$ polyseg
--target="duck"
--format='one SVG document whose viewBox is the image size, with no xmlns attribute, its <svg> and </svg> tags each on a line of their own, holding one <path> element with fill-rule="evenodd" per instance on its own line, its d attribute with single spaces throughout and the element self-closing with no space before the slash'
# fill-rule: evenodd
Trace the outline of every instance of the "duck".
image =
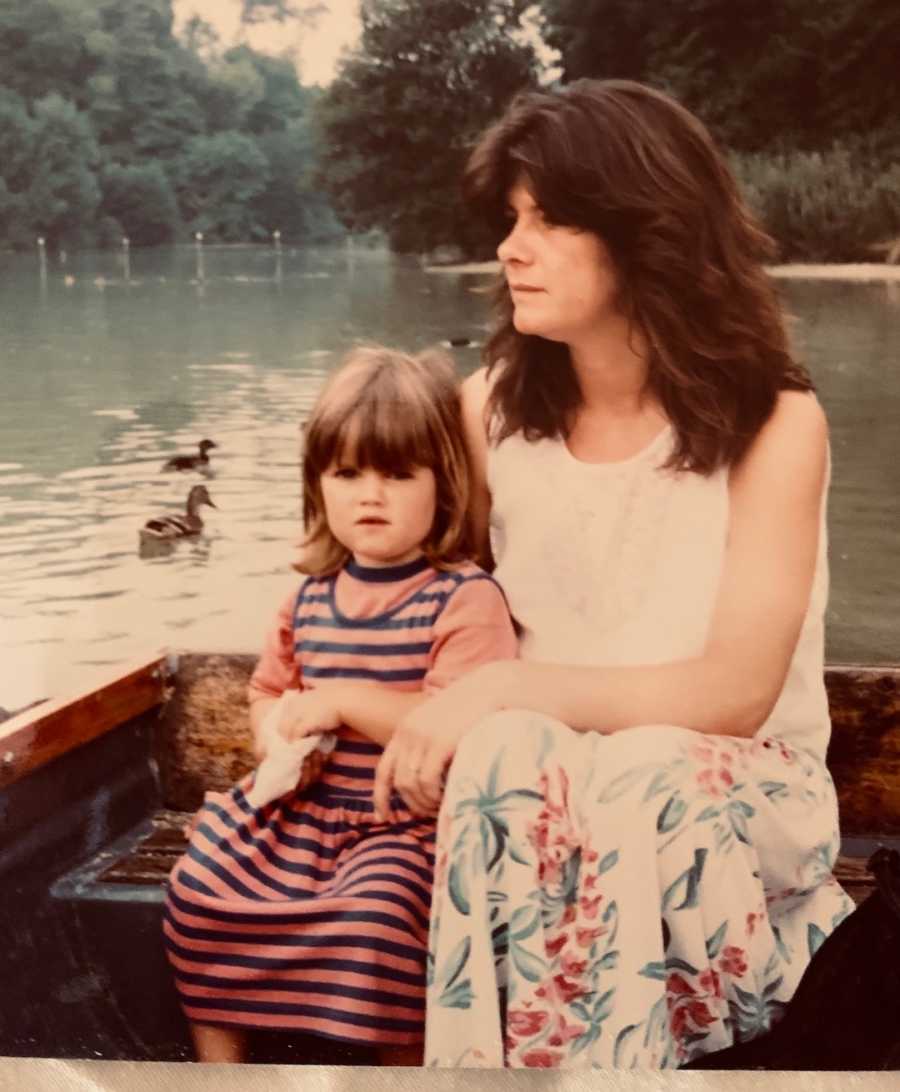
<svg viewBox="0 0 900 1092">
<path fill-rule="evenodd" d="M 139 531 L 140 542 L 169 541 L 175 539 L 199 534 L 203 528 L 203 522 L 197 513 L 197 509 L 204 504 L 217 508 L 204 485 L 196 485 L 191 488 L 186 501 L 186 513 L 182 515 L 165 515 L 149 519 Z"/>
<path fill-rule="evenodd" d="M 176 471 L 196 469 L 206 469 L 209 465 L 208 451 L 219 446 L 214 442 L 208 439 L 204 439 L 199 442 L 199 455 L 176 455 L 167 460 L 162 467 L 162 471 Z"/>
</svg>

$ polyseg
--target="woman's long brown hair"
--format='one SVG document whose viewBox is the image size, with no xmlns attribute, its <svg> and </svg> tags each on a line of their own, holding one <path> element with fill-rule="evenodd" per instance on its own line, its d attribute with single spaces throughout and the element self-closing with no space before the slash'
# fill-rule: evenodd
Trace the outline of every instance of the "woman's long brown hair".
<svg viewBox="0 0 900 1092">
<path fill-rule="evenodd" d="M 515 99 L 503 117 L 484 133 L 470 158 L 464 181 L 467 197 L 487 218 L 500 241 L 509 228 L 506 210 L 509 191 L 521 179 L 551 222 L 581 227 L 600 236 L 609 249 L 620 280 L 620 309 L 645 336 L 648 347 L 648 384 L 674 427 L 676 441 L 668 466 L 705 473 L 739 460 L 771 413 L 781 389 L 812 390 L 811 377 L 791 353 L 779 298 L 762 263 L 774 256 L 774 244 L 749 211 L 724 160 L 700 121 L 666 94 L 629 80 L 579 80 L 555 92 L 526 92 Z M 497 370 L 488 407 L 496 441 L 519 431 L 528 439 L 567 435 L 582 400 L 566 345 L 515 331 L 511 297 L 504 282 L 497 286 L 495 330 L 484 351 L 489 370 Z"/>
</svg>

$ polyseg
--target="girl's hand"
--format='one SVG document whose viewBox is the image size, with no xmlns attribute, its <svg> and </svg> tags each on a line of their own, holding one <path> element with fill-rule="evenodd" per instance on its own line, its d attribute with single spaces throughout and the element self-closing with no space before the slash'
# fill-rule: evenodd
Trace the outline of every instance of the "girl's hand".
<svg viewBox="0 0 900 1092">
<path fill-rule="evenodd" d="M 330 698 L 327 693 L 319 690 L 310 690 L 296 691 L 286 691 L 282 699 L 283 703 L 278 722 L 278 733 L 288 741 L 295 741 L 310 735 L 336 730 L 341 724 L 340 712 L 333 693 Z"/>
<path fill-rule="evenodd" d="M 389 821 L 391 791 L 395 789 L 415 816 L 431 816 L 438 812 L 443 791 L 443 775 L 461 739 L 479 720 L 502 707 L 502 695 L 508 693 L 516 663 L 503 661 L 485 665 L 471 672 L 402 717 L 377 766 L 373 792 L 375 818 L 381 822 Z"/>
</svg>

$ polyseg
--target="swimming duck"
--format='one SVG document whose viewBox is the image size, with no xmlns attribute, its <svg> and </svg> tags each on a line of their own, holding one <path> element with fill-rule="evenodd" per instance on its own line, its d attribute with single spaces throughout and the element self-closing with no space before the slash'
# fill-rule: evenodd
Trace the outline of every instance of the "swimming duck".
<svg viewBox="0 0 900 1092">
<path fill-rule="evenodd" d="M 208 467 L 209 463 L 207 451 L 218 446 L 215 442 L 208 439 L 204 439 L 199 442 L 199 455 L 177 455 L 172 457 L 164 463 L 161 469 L 165 471 L 176 470 L 204 469 Z"/>
<path fill-rule="evenodd" d="M 204 485 L 196 485 L 191 488 L 186 501 L 186 515 L 165 515 L 150 519 L 139 532 L 141 543 L 152 541 L 170 540 L 199 534 L 203 527 L 203 522 L 197 513 L 197 509 L 204 504 L 217 508 Z"/>
</svg>

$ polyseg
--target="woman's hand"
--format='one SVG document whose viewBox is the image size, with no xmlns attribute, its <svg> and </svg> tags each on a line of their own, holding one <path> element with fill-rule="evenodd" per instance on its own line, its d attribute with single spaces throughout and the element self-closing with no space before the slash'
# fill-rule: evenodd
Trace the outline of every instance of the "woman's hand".
<svg viewBox="0 0 900 1092">
<path fill-rule="evenodd" d="M 501 661 L 482 666 L 457 681 L 404 716 L 397 726 L 378 764 L 373 791 L 375 818 L 383 823 L 389 820 L 391 791 L 395 789 L 414 815 L 427 816 L 437 814 L 443 790 L 443 774 L 462 738 L 478 720 L 503 707 L 503 696 L 512 691 L 517 661 Z"/>
<path fill-rule="evenodd" d="M 326 690 L 286 691 L 282 699 L 282 705 L 278 722 L 278 732 L 286 740 L 290 742 L 299 740 L 307 736 L 335 730 L 341 725 L 341 716 L 335 693 L 330 696 Z"/>
</svg>

